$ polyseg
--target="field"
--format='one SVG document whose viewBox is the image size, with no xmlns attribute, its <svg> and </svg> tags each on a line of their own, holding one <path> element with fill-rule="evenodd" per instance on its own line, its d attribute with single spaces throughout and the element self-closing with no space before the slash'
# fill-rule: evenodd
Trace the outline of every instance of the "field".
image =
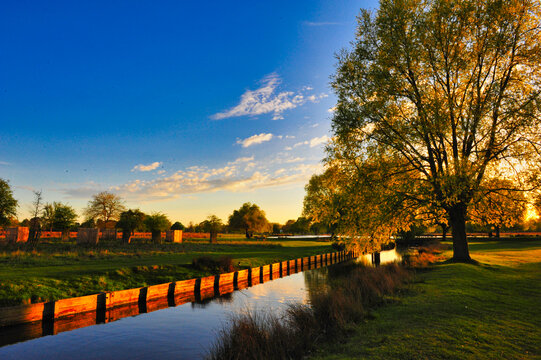
<svg viewBox="0 0 541 360">
<path fill-rule="evenodd" d="M 505 241 L 477 241 L 470 244 L 471 255 L 479 264 L 458 264 L 442 261 L 429 269 L 418 272 L 414 283 L 401 295 L 393 298 L 391 303 L 373 311 L 373 318 L 357 326 L 348 337 L 339 342 L 324 343 L 311 355 L 315 359 L 334 359 L 357 358 L 380 359 L 540 359 L 541 352 L 541 240 L 514 239 Z M 448 250 L 443 255 L 448 258 L 452 255 Z"/>
<path fill-rule="evenodd" d="M 330 242 L 289 240 L 269 241 L 246 240 L 240 237 L 220 237 L 217 244 L 210 244 L 205 239 L 192 239 L 181 244 L 153 244 L 147 241 L 140 241 L 127 245 L 117 243 L 101 243 L 97 246 L 87 247 L 77 246 L 74 241 L 62 242 L 55 240 L 44 241 L 34 250 L 28 250 L 22 245 L 0 248 L 0 306 L 7 306 L 25 303 L 31 303 L 92 294 L 102 291 L 113 291 L 211 275 L 211 271 L 199 270 L 192 267 L 192 259 L 203 256 L 219 257 L 228 256 L 233 259 L 233 264 L 238 268 L 252 267 L 283 260 L 296 258 L 331 251 Z"/>
</svg>

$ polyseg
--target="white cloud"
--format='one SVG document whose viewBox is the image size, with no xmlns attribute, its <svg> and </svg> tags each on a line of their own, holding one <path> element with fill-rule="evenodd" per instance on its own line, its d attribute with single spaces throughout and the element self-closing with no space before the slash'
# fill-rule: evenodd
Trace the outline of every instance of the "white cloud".
<svg viewBox="0 0 541 360">
<path fill-rule="evenodd" d="M 288 146 L 287 145 L 284 149 L 285 151 L 289 151 L 293 149 L 292 147 Z"/>
<path fill-rule="evenodd" d="M 314 138 L 310 140 L 310 147 L 312 148 L 322 144 L 326 143 L 331 139 L 326 135 L 323 136 Z"/>
<path fill-rule="evenodd" d="M 10 163 L 2 161 L 0 161 L 0 165 L 4 165 L 7 166 L 12 165 Z"/>
<path fill-rule="evenodd" d="M 334 113 L 337 109 L 336 107 L 331 107 L 333 108 L 329 108 L 327 111 L 330 113 Z"/>
<path fill-rule="evenodd" d="M 241 144 L 244 148 L 254 145 L 269 141 L 273 138 L 273 134 L 269 133 L 260 133 L 262 134 L 254 135 L 245 139 L 241 139 L 237 140 L 237 144 Z"/>
<path fill-rule="evenodd" d="M 299 142 L 293 145 L 293 149 L 294 148 L 304 145 L 308 145 L 310 143 L 307 141 L 302 141 L 304 142 Z"/>
<path fill-rule="evenodd" d="M 134 166 L 134 168 L 130 171 L 134 172 L 137 171 L 141 172 L 145 172 L 154 170 L 163 164 L 161 163 L 163 162 L 153 162 L 153 163 L 146 165 L 141 164 Z"/>
<path fill-rule="evenodd" d="M 225 111 L 212 115 L 211 118 L 217 120 L 234 117 L 247 116 L 253 116 L 270 113 L 273 114 L 272 120 L 283 119 L 283 112 L 303 105 L 308 102 L 317 102 L 319 99 L 327 96 L 326 94 L 314 95 L 306 95 L 301 92 L 312 88 L 305 87 L 299 94 L 291 91 L 275 92 L 282 81 L 276 73 L 272 73 L 261 80 L 262 86 L 255 90 L 248 90 L 241 96 L 239 104 Z"/>
</svg>

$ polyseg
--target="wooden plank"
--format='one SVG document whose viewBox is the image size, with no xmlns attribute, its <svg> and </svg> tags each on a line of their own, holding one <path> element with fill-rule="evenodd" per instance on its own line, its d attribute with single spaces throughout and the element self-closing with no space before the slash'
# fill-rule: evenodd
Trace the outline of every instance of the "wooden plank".
<svg viewBox="0 0 541 360">
<path fill-rule="evenodd" d="M 53 309 L 54 302 L 49 303 L 40 303 L 28 305 L 23 305 L 8 307 L 4 307 L 0 308 L 0 326 L 5 326 L 18 324 L 36 321 L 42 321 L 45 312 L 45 316 L 54 314 Z M 47 314 L 48 307 L 50 307 L 51 314 Z M 48 306 L 45 304 L 49 304 Z"/>
<path fill-rule="evenodd" d="M 111 322 L 125 317 L 134 316 L 139 314 L 139 307 L 137 303 L 132 303 L 124 305 L 115 307 L 107 310 L 105 318 L 105 322 Z"/>
<path fill-rule="evenodd" d="M 214 289 L 215 277 L 216 276 L 207 276 L 209 277 L 205 277 L 201 278 L 200 289 L 202 291 L 209 289 Z"/>
<path fill-rule="evenodd" d="M 163 297 L 165 298 L 155 298 L 150 301 L 147 301 L 146 306 L 146 312 L 148 313 L 159 310 L 169 307 L 169 305 L 167 297 Z"/>
<path fill-rule="evenodd" d="M 251 281 L 252 285 L 255 285 L 260 283 L 260 267 L 254 267 L 256 268 L 251 268 Z"/>
<path fill-rule="evenodd" d="M 289 267 L 289 274 L 292 274 L 297 272 L 296 267 L 296 261 L 298 260 L 294 259 L 296 260 L 290 260 L 288 261 Z"/>
<path fill-rule="evenodd" d="M 282 263 L 278 262 L 270 265 L 271 267 L 271 271 L 270 273 L 278 275 L 280 274 L 281 264 Z M 272 277 L 275 278 L 275 276 Z"/>
<path fill-rule="evenodd" d="M 219 276 L 219 280 L 218 285 L 220 288 L 225 286 L 229 286 L 233 287 L 233 283 L 234 277 L 235 272 L 231 272 L 229 273 L 224 273 L 217 276 Z"/>
<path fill-rule="evenodd" d="M 287 276 L 288 274 L 288 261 L 282 261 L 281 263 L 282 267 L 281 268 L 282 270 L 281 275 L 283 276 Z"/>
<path fill-rule="evenodd" d="M 147 287 L 147 291 L 146 300 L 149 300 L 159 298 L 167 298 L 169 291 L 169 290 L 173 283 L 166 283 L 162 284 L 149 286 Z"/>
<path fill-rule="evenodd" d="M 249 270 L 247 269 L 243 269 L 245 270 L 241 270 L 237 271 L 237 283 L 247 282 L 248 280 Z"/>
<path fill-rule="evenodd" d="M 261 267 L 261 271 L 263 275 L 263 277 L 268 276 L 270 273 L 270 265 L 265 265 Z"/>
<path fill-rule="evenodd" d="M 195 290 L 195 284 L 197 279 L 188 279 L 190 280 L 178 281 L 175 284 L 175 289 L 174 293 L 176 297 L 182 294 L 193 294 Z"/>
<path fill-rule="evenodd" d="M 86 296 L 66 299 L 62 299 L 55 302 L 55 309 L 54 314 L 55 318 L 66 316 L 89 311 L 95 311 L 98 307 L 98 297 L 101 294 L 95 294 Z"/>
<path fill-rule="evenodd" d="M 140 294 L 142 288 L 133 288 L 135 289 L 122 290 L 108 293 L 109 297 L 107 305 L 108 308 L 113 307 L 129 304 L 138 303 Z"/>
</svg>

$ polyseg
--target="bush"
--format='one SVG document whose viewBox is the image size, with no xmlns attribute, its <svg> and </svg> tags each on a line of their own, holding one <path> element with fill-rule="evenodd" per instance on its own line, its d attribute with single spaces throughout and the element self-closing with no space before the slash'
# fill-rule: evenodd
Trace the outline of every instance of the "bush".
<svg viewBox="0 0 541 360">
<path fill-rule="evenodd" d="M 331 245 L 333 249 L 337 251 L 341 251 L 345 250 L 345 243 L 341 242 L 336 242 L 336 241 L 331 244 Z"/>
<path fill-rule="evenodd" d="M 231 257 L 227 256 L 223 256 L 218 258 L 214 258 L 207 256 L 201 256 L 203 257 L 194 258 L 192 261 L 192 265 L 195 269 L 203 271 L 209 271 L 216 274 L 227 272 L 231 272 L 236 270 L 235 266 L 233 265 L 233 261 Z"/>
</svg>

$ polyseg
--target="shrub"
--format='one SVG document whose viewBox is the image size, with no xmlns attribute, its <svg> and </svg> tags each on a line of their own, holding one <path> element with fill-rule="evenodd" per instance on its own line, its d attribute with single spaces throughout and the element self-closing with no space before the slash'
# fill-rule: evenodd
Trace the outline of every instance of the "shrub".
<svg viewBox="0 0 541 360">
<path fill-rule="evenodd" d="M 227 272 L 231 272 L 236 270 L 233 264 L 233 259 L 228 256 L 222 256 L 218 258 L 215 258 L 207 256 L 201 256 L 192 260 L 192 266 L 196 269 L 203 271 L 210 271 L 217 274 Z"/>
</svg>

